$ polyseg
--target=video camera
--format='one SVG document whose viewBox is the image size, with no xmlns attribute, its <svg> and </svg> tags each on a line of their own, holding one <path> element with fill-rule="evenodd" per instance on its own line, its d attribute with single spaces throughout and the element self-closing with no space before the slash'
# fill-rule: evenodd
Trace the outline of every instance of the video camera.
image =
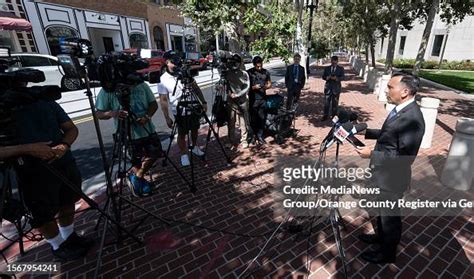
<svg viewBox="0 0 474 279">
<path fill-rule="evenodd" d="M 242 62 L 242 60 L 238 54 L 232 54 L 232 53 L 228 51 L 224 51 L 220 50 L 221 51 L 216 51 L 214 54 L 214 58 L 212 66 L 213 68 L 217 68 L 219 72 L 223 73 L 229 71 L 239 69 Z"/>
<path fill-rule="evenodd" d="M 8 72 L 8 68 L 16 62 L 12 59 L 8 48 L 2 48 L 0 52 L 6 55 L 0 61 L 0 82 L 2 86 L 0 90 L 0 146 L 6 146 L 15 144 L 16 133 L 15 128 L 14 111 L 21 106 L 31 104 L 41 100 L 50 101 L 54 101 L 61 98 L 61 88 L 58 86 L 40 86 L 26 87 L 27 82 L 37 83 L 45 81 L 45 76 L 42 71 L 33 69 L 24 69 Z"/>
<path fill-rule="evenodd" d="M 148 62 L 143 59 L 138 55 L 131 55 L 123 53 L 116 53 L 104 54 L 95 59 L 93 57 L 93 51 L 91 43 L 87 39 L 68 38 L 60 40 L 60 47 L 63 54 L 58 55 L 59 63 L 63 66 L 66 76 L 70 77 L 85 78 L 86 74 L 85 67 L 87 67 L 87 78 L 90 80 L 99 81 L 104 90 L 108 92 L 115 92 L 119 89 L 136 85 L 146 80 L 152 83 L 159 83 L 159 73 L 155 72 L 145 75 L 136 72 L 149 66 Z M 84 68 L 79 61 L 79 58 L 85 59 Z M 126 92 L 122 90 L 122 93 Z"/>
<path fill-rule="evenodd" d="M 191 64 L 186 62 L 185 60 L 183 63 L 183 58 L 177 53 L 174 51 L 168 51 L 164 53 L 163 58 L 167 60 L 169 60 L 176 66 L 174 69 L 173 75 L 178 77 L 178 80 L 182 80 L 183 83 L 192 82 L 194 78 L 195 77 L 199 75 L 199 70 L 196 68 L 192 68 Z"/>
</svg>

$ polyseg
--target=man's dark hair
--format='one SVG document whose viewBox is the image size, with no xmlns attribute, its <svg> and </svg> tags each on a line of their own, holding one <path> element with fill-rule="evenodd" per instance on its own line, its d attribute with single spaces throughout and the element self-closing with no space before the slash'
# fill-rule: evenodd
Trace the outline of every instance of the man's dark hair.
<svg viewBox="0 0 474 279">
<path fill-rule="evenodd" d="M 338 56 L 332 56 L 331 59 L 331 61 L 338 61 Z"/>
<path fill-rule="evenodd" d="M 297 58 L 301 58 L 301 55 L 299 53 L 295 53 L 294 56 L 294 58 L 299 57 Z"/>
<path fill-rule="evenodd" d="M 415 95 L 417 92 L 419 88 L 420 84 L 420 79 L 416 76 L 408 72 L 404 71 L 400 71 L 392 74 L 392 78 L 393 77 L 401 76 L 400 83 L 403 83 L 409 90 L 411 95 Z"/>
<path fill-rule="evenodd" d="M 254 65 L 259 63 L 263 63 L 263 58 L 259 56 L 255 56 L 252 61 L 252 62 Z"/>
</svg>

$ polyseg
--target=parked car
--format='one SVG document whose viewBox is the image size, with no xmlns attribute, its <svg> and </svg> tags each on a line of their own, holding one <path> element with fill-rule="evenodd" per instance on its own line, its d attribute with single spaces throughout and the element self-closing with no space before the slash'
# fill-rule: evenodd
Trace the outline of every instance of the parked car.
<svg viewBox="0 0 474 279">
<path fill-rule="evenodd" d="M 209 59 L 208 61 L 207 57 L 203 57 L 201 53 L 195 52 L 187 52 L 186 55 L 185 59 L 186 63 L 191 65 L 191 68 L 197 68 L 200 70 L 206 70 L 209 64 Z"/>
<path fill-rule="evenodd" d="M 141 49 L 142 52 L 141 55 L 143 57 L 145 53 L 150 54 L 150 58 L 142 58 L 145 60 L 149 63 L 149 67 L 145 68 L 136 72 L 143 74 L 147 74 L 151 72 L 157 72 L 155 71 L 161 72 L 162 68 L 166 63 L 166 61 L 163 57 L 164 52 L 163 50 L 155 49 Z M 124 48 L 123 53 L 134 55 L 138 55 L 137 51 L 139 50 L 135 48 L 128 48 L 130 49 L 125 49 Z"/>
<path fill-rule="evenodd" d="M 243 63 L 252 63 L 252 59 L 253 59 L 252 55 L 248 52 L 242 51 L 241 54 L 241 58 L 242 56 Z"/>
<path fill-rule="evenodd" d="M 39 70 L 43 72 L 45 76 L 45 81 L 40 83 L 29 83 L 28 86 L 32 86 L 55 85 L 60 86 L 63 91 L 70 91 L 79 90 L 83 88 L 83 83 L 81 79 L 77 78 L 71 78 L 63 76 L 64 72 L 62 68 L 58 63 L 58 58 L 54 56 L 42 54 L 32 53 L 11 53 L 11 58 L 17 61 L 13 66 L 9 68 L 9 71 L 14 71 L 23 68 L 28 68 L 35 69 Z"/>
</svg>

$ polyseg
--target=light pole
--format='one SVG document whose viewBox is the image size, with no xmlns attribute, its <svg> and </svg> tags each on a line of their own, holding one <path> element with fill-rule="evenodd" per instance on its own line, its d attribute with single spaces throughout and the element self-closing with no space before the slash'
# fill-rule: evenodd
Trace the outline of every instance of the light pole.
<svg viewBox="0 0 474 279">
<path fill-rule="evenodd" d="M 310 68 L 309 70 L 310 62 L 310 55 L 311 47 L 312 27 L 312 22 L 314 10 L 317 10 L 317 8 L 319 0 L 317 0 L 315 1 L 316 3 L 314 5 L 314 1 L 315 0 L 311 0 L 311 4 L 309 4 L 308 3 L 307 8 L 310 9 L 309 25 L 308 36 L 308 56 L 306 62 L 306 69 L 308 76 L 310 73 Z"/>
</svg>

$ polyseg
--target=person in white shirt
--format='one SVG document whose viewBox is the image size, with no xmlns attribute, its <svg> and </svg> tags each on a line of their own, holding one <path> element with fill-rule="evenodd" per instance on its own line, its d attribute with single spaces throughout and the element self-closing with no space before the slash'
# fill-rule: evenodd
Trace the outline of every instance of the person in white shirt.
<svg viewBox="0 0 474 279">
<path fill-rule="evenodd" d="M 200 126 L 200 117 L 195 115 L 178 117 L 177 109 L 183 93 L 184 86 L 180 80 L 178 81 L 178 69 L 177 67 L 180 63 L 180 57 L 175 51 L 167 51 L 163 56 L 166 60 L 166 70 L 161 77 L 160 83 L 158 86 L 158 92 L 160 96 L 160 102 L 165 119 L 168 127 L 172 128 L 173 122 L 169 114 L 169 106 L 176 122 L 178 134 L 177 141 L 181 156 L 181 166 L 189 166 L 190 162 L 186 146 L 186 135 L 191 131 L 192 153 L 198 156 L 204 156 L 203 152 L 197 145 L 198 130 Z M 202 104 L 202 107 L 205 113 L 207 110 L 207 104 L 200 89 L 195 81 L 193 81 L 192 87 L 196 96 L 197 96 Z"/>
</svg>

